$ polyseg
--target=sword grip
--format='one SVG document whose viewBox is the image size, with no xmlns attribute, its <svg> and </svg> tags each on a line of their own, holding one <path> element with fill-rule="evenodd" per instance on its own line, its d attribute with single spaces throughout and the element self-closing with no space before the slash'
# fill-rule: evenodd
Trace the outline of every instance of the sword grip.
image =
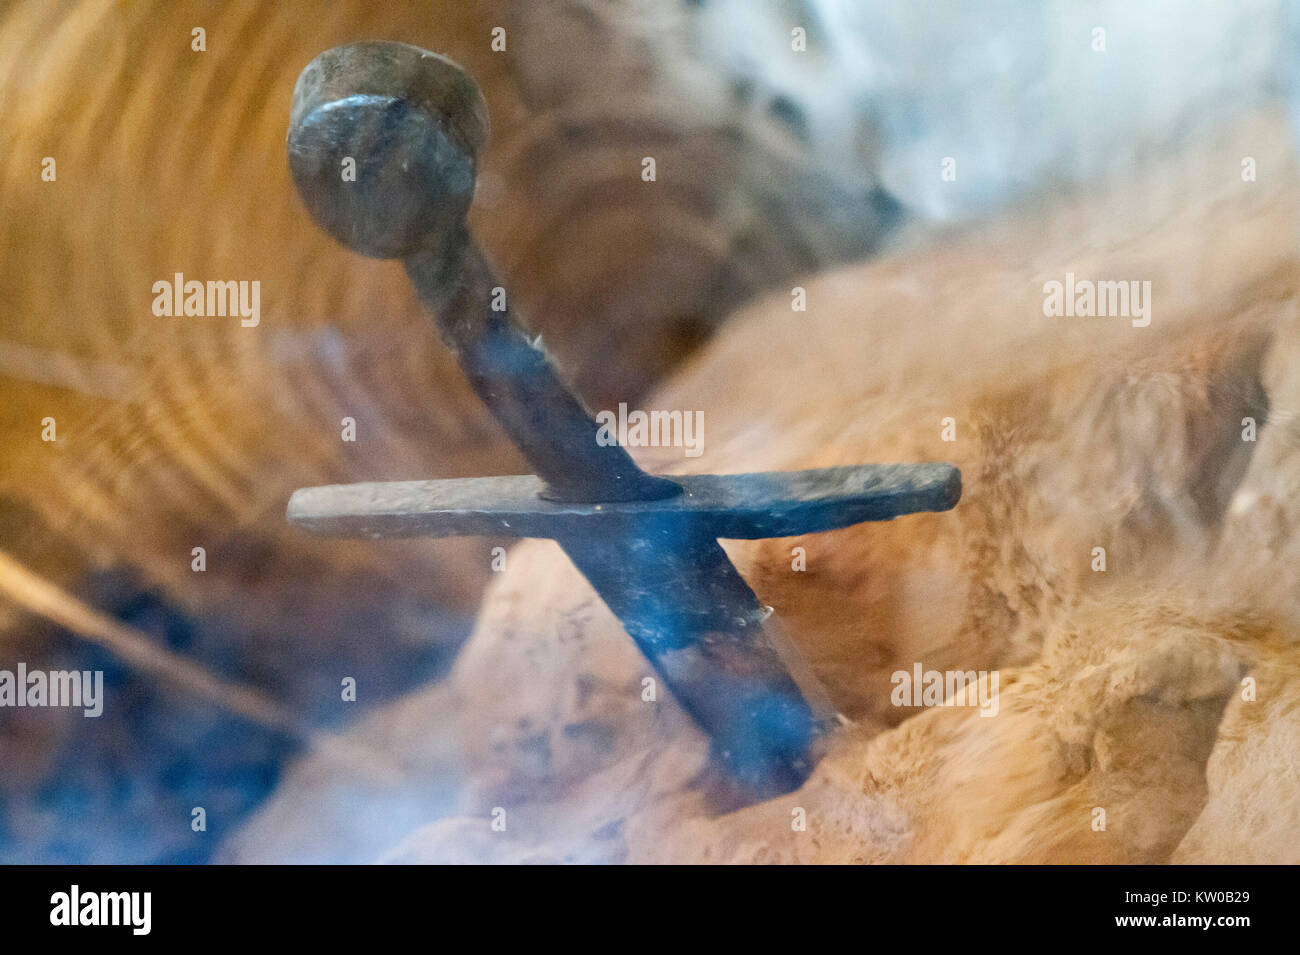
<svg viewBox="0 0 1300 955">
<path fill-rule="evenodd" d="M 597 443 L 598 425 L 583 404 L 565 384 L 549 358 L 506 307 L 493 310 L 493 290 L 501 286 L 491 266 L 464 226 L 454 232 L 441 249 L 419 251 L 404 258 L 405 268 L 424 305 L 433 313 L 445 345 L 454 353 L 474 389 L 547 485 L 546 497 L 573 502 L 593 502 L 662 499 L 682 492 L 679 484 L 641 471 L 622 446 Z"/>
<path fill-rule="evenodd" d="M 445 343 L 455 352 L 472 385 L 544 481 L 550 498 L 583 502 L 661 499 L 681 492 L 676 483 L 643 473 L 622 447 L 597 444 L 598 426 L 540 349 L 507 310 L 492 309 L 492 290 L 501 284 L 464 224 L 476 183 L 477 153 L 489 133 L 486 106 L 474 80 L 451 60 L 405 43 L 361 42 L 324 51 L 304 69 L 295 88 L 287 144 L 291 174 L 306 206 L 320 226 L 349 248 L 375 258 L 401 258 L 423 302 L 433 312 Z M 357 172 L 351 179 L 340 176 L 340 164 L 351 159 Z"/>
</svg>

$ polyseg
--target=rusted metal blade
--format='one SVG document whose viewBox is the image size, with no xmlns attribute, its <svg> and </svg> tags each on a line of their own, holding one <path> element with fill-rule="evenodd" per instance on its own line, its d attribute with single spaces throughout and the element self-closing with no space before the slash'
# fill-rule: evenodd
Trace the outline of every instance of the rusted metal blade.
<svg viewBox="0 0 1300 955">
<path fill-rule="evenodd" d="M 771 797 L 798 788 L 818 761 L 820 733 L 834 714 L 809 702 L 825 696 L 808 674 L 803 686 L 792 677 L 790 661 L 764 623 L 766 612 L 719 545 L 718 538 L 753 539 L 813 533 L 920 511 L 951 509 L 960 496 L 960 473 L 948 463 L 849 466 L 801 471 L 676 477 L 682 493 L 665 499 L 593 503 L 566 502 L 545 498 L 546 482 L 531 476 L 336 485 L 296 490 L 289 503 L 288 520 L 315 533 L 344 537 L 505 536 L 555 538 L 616 616 L 677 699 L 711 739 L 714 751 L 745 800 Z"/>
<path fill-rule="evenodd" d="M 710 738 L 712 750 L 745 801 L 769 798 L 797 789 L 812 771 L 820 757 L 819 737 L 835 716 L 828 703 L 818 711 L 809 701 L 825 700 L 825 692 L 807 676 L 803 687 L 793 679 L 789 665 L 764 624 L 766 612 L 716 540 L 704 533 L 692 533 L 682 514 L 664 512 L 644 518 L 636 535 L 600 534 L 560 539 L 561 546 L 613 612 L 677 700 Z"/>
</svg>

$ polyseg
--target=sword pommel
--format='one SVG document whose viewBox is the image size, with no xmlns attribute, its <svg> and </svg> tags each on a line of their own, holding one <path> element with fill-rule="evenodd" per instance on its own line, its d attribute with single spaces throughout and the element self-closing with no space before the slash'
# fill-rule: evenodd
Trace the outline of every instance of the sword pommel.
<svg viewBox="0 0 1300 955">
<path fill-rule="evenodd" d="M 405 43 L 361 42 L 331 49 L 317 56 L 303 71 L 294 90 L 288 136 L 289 163 L 295 185 L 316 222 L 349 249 L 374 258 L 403 258 L 424 249 L 441 247 L 463 224 L 474 193 L 477 153 L 489 134 L 487 107 L 474 80 L 450 59 Z"/>
</svg>

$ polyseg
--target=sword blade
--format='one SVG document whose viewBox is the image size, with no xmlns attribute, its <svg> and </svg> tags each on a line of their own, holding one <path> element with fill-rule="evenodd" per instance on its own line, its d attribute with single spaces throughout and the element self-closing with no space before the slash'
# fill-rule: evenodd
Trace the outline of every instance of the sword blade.
<svg viewBox="0 0 1300 955">
<path fill-rule="evenodd" d="M 820 737 L 830 713 L 815 711 L 808 701 L 825 695 L 810 686 L 807 694 L 793 678 L 782 653 L 763 624 L 766 612 L 707 529 L 690 526 L 689 520 L 679 516 L 648 520 L 633 536 L 599 535 L 560 539 L 563 548 L 613 612 L 680 703 L 711 739 L 714 752 L 749 799 L 769 798 L 798 789 L 818 762 Z"/>
</svg>

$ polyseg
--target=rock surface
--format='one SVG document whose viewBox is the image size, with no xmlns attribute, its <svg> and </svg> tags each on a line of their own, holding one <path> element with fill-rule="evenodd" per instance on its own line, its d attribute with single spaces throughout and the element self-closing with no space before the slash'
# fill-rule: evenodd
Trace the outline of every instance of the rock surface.
<svg viewBox="0 0 1300 955">
<path fill-rule="evenodd" d="M 1173 160 L 1140 168 L 1108 189 L 1056 196 L 969 233 L 936 237 L 871 264 L 808 279 L 808 312 L 792 312 L 786 295 L 751 306 L 645 407 L 705 410 L 705 455 L 686 462 L 662 448 L 644 460 L 669 471 L 734 472 L 897 460 L 951 460 L 963 469 L 965 495 L 956 510 L 795 539 L 726 543 L 737 565 L 801 650 L 848 722 L 808 784 L 789 796 L 735 811 L 718 810 L 700 736 L 666 695 L 642 701 L 647 667 L 607 610 L 554 544 L 530 540 L 514 548 L 449 679 L 375 715 L 350 738 L 401 763 L 397 781 L 385 785 L 322 760 L 304 762 L 224 853 L 233 861 L 351 857 L 392 861 L 869 862 L 1300 862 L 1300 648 L 1300 550 L 1293 529 L 1300 518 L 1300 384 L 1295 163 L 1280 114 L 1268 111 Z M 1071 272 L 1086 278 L 1152 281 L 1152 323 L 1137 328 L 1126 318 L 1046 318 L 1042 286 Z M 893 706 L 891 676 L 919 664 L 934 670 L 988 671 L 999 678 L 994 716 L 970 706 Z M 421 820 L 400 834 L 357 810 L 385 799 Z M 1250 153 L 1268 173 L 1242 183 L 1238 157 Z M 792 570 L 792 548 L 806 548 L 807 571 Z M 1242 440 L 1244 418 L 1258 422 L 1257 441 Z M 951 417 L 957 440 L 941 440 L 942 419 Z"/>
</svg>

